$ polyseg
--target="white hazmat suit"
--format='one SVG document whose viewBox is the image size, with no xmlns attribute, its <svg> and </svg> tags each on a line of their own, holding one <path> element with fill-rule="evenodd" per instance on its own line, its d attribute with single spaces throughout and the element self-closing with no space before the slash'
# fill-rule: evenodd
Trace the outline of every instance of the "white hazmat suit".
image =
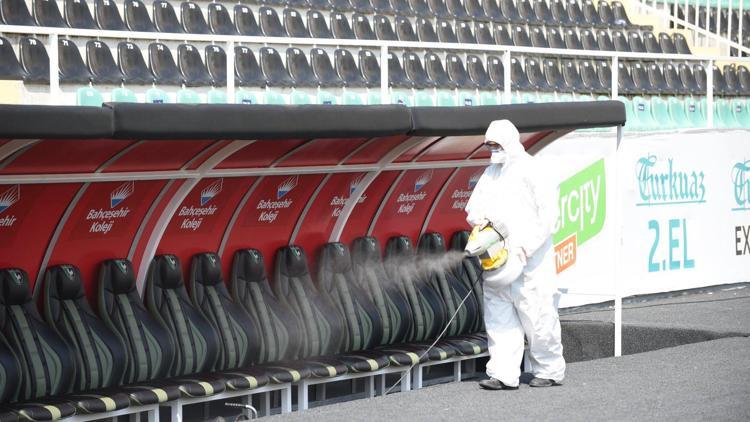
<svg viewBox="0 0 750 422">
<path fill-rule="evenodd" d="M 560 382 L 564 378 L 565 362 L 562 353 L 560 322 L 555 303 L 556 296 L 554 260 L 551 236 L 559 213 L 556 184 L 524 149 L 518 131 L 509 120 L 493 121 L 487 130 L 485 142 L 496 142 L 505 152 L 493 152 L 492 161 L 479 180 L 466 206 L 467 222 L 473 226 L 485 220 L 506 225 L 509 233 L 509 257 L 506 267 L 519 269 L 509 279 L 504 267 L 484 273 L 484 317 L 489 343 L 490 360 L 487 365 L 487 374 L 509 387 L 519 386 L 520 368 L 524 350 L 524 332 L 529 344 L 528 364 L 534 376 Z"/>
</svg>

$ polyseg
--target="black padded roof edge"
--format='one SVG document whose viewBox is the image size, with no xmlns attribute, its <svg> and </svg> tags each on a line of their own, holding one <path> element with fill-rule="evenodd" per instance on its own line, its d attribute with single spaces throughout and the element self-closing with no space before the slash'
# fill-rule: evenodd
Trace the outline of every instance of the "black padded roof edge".
<svg viewBox="0 0 750 422">
<path fill-rule="evenodd" d="M 0 137 L 4 138 L 19 139 L 51 138 L 60 139 L 109 138 L 113 135 L 113 123 L 111 110 L 105 108 L 72 106 L 22 105 L 0 105 Z"/>
<path fill-rule="evenodd" d="M 461 107 L 411 107 L 412 125 L 411 135 L 426 136 L 479 135 L 485 133 L 490 123 L 495 120 L 508 119 L 516 126 L 521 133 L 536 132 L 548 130 L 576 129 L 624 125 L 626 120 L 624 103 L 618 101 L 595 101 L 591 102 L 514 104 L 510 105 Z"/>
<path fill-rule="evenodd" d="M 407 108 L 399 105 L 360 106 L 298 105 L 232 105 L 136 104 L 117 103 L 104 105 L 114 111 L 114 137 L 121 139 L 258 139 L 311 138 L 343 138 L 387 136 L 408 133 L 411 128 L 411 117 Z"/>
</svg>

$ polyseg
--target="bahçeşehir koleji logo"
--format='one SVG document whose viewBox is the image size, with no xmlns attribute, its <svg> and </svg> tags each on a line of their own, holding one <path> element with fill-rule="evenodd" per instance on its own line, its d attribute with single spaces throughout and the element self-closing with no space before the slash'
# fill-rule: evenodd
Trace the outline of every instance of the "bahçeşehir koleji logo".
<svg viewBox="0 0 750 422">
<path fill-rule="evenodd" d="M 290 176 L 289 178 L 285 179 L 282 183 L 278 185 L 277 192 L 277 199 L 281 199 L 297 186 L 298 182 L 298 176 Z"/>
<path fill-rule="evenodd" d="M 127 198 L 134 193 L 134 182 L 130 181 L 122 184 L 112 191 L 110 195 L 110 208 L 114 208 L 123 202 Z"/>
<path fill-rule="evenodd" d="M 746 210 L 750 210 L 750 160 L 736 163 L 732 169 L 732 179 L 734 186 L 734 197 L 737 207 L 733 208 L 734 211 Z"/>
<path fill-rule="evenodd" d="M 224 179 L 220 178 L 209 185 L 201 191 L 200 198 L 200 205 L 205 206 L 209 202 L 217 195 L 222 191 L 223 184 L 223 180 Z"/>
<path fill-rule="evenodd" d="M 475 173 L 469 178 L 468 185 L 469 190 L 473 190 L 476 186 L 484 171 L 484 169 L 480 170 Z"/>
<path fill-rule="evenodd" d="M 418 192 L 420 190 L 428 183 L 429 183 L 433 175 L 433 171 L 432 170 L 428 170 L 420 175 L 415 182 L 414 188 L 414 192 Z"/>
<path fill-rule="evenodd" d="M 8 209 L 20 199 L 20 185 L 14 185 L 0 195 L 0 213 L 1 213 Z"/>
<path fill-rule="evenodd" d="M 349 195 L 352 196 L 355 191 L 361 182 L 364 174 L 360 174 L 360 175 L 353 179 L 350 183 Z"/>
</svg>

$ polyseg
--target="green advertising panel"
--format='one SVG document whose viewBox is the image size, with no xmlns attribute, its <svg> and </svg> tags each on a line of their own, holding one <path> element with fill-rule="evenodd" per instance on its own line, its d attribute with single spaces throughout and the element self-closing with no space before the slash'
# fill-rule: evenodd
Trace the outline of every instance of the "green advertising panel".
<svg viewBox="0 0 750 422">
<path fill-rule="evenodd" d="M 606 187 L 604 159 L 600 159 L 559 184 L 559 203 L 560 215 L 556 225 L 552 243 L 557 244 L 575 234 L 577 238 L 577 245 L 581 245 L 601 231 L 603 227 L 606 214 Z"/>
</svg>

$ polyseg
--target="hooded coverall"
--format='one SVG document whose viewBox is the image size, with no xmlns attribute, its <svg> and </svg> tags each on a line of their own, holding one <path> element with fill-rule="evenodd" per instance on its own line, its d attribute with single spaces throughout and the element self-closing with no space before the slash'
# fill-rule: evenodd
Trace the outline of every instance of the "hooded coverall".
<svg viewBox="0 0 750 422">
<path fill-rule="evenodd" d="M 509 261 L 518 260 L 520 275 L 509 280 L 502 268 L 484 272 L 484 319 L 489 342 L 490 359 L 487 365 L 487 374 L 510 387 L 519 386 L 520 366 L 524 350 L 524 332 L 529 344 L 528 362 L 534 376 L 560 382 L 564 377 L 565 368 L 559 318 L 555 302 L 556 295 L 554 258 L 551 236 L 559 213 L 556 184 L 540 165 L 525 151 L 516 128 L 510 121 L 494 121 L 487 130 L 485 142 L 496 142 L 504 149 L 504 163 L 489 165 L 479 180 L 466 206 L 467 222 L 473 226 L 488 220 L 494 223 L 504 223 L 508 229 Z"/>
</svg>

